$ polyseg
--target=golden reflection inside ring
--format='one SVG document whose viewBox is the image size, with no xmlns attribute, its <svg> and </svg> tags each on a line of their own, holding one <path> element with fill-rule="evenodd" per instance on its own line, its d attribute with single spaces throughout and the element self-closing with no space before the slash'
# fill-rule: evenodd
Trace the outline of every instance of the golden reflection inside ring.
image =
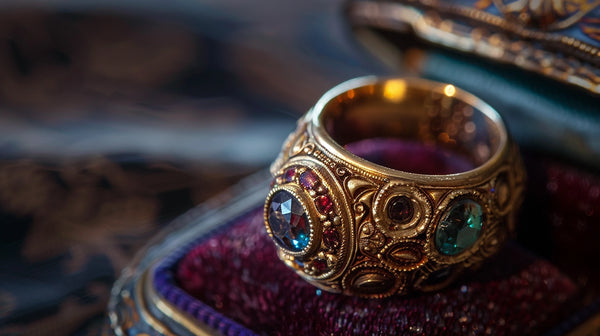
<svg viewBox="0 0 600 336">
<path fill-rule="evenodd" d="M 406 93 L 407 86 L 405 81 L 401 80 L 390 80 L 385 83 L 383 90 L 383 94 L 385 98 L 393 102 L 397 102 L 401 101 L 404 97 Z"/>
<path fill-rule="evenodd" d="M 444 88 L 444 94 L 449 97 L 450 97 L 454 96 L 456 92 L 456 88 L 452 85 L 446 85 Z"/>
</svg>

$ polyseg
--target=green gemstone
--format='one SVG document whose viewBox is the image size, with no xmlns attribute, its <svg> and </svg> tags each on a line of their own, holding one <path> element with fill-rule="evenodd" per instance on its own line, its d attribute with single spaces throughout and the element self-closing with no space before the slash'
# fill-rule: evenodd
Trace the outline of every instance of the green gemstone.
<svg viewBox="0 0 600 336">
<path fill-rule="evenodd" d="M 480 236 L 484 220 L 481 205 L 472 199 L 464 198 L 454 202 L 446 212 L 443 218 L 437 227 L 435 235 L 435 241 L 436 247 L 442 254 L 449 255 L 455 255 L 460 253 L 474 244 Z"/>
</svg>

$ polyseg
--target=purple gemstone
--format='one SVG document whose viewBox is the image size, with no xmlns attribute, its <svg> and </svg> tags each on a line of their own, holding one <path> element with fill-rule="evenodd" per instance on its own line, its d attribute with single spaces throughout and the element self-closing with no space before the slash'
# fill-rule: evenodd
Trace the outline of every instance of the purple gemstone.
<svg viewBox="0 0 600 336">
<path fill-rule="evenodd" d="M 307 170 L 300 175 L 299 180 L 300 184 L 306 189 L 311 190 L 315 188 L 319 183 L 320 182 L 318 177 L 313 171 L 309 170 Z"/>
<path fill-rule="evenodd" d="M 291 168 L 287 170 L 284 175 L 284 178 L 286 182 L 290 182 L 293 181 L 295 176 L 296 170 L 295 168 Z"/>
</svg>

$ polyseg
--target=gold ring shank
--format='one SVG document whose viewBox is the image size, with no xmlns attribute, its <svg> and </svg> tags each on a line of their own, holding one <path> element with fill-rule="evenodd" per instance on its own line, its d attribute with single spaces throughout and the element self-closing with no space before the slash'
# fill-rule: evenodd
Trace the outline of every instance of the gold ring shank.
<svg viewBox="0 0 600 336">
<path fill-rule="evenodd" d="M 385 79 L 366 77 L 346 82 L 327 92 L 299 122 L 297 130 L 289 136 L 271 169 L 275 182 L 265 204 L 265 224 L 278 249 L 280 258 L 312 284 L 329 291 L 366 297 L 379 297 L 440 289 L 468 269 L 474 268 L 498 251 L 515 226 L 515 213 L 521 201 L 525 174 L 518 152 L 497 112 L 479 99 L 451 85 L 416 79 Z M 369 155 L 385 148 L 385 155 Z M 420 158 L 426 152 L 433 158 Z"/>
</svg>

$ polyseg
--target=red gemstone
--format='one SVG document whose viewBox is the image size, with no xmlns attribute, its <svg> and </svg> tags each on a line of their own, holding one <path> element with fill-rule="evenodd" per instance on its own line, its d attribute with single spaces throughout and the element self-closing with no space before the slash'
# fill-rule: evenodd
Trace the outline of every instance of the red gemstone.
<svg viewBox="0 0 600 336">
<path fill-rule="evenodd" d="M 317 258 L 313 260 L 312 265 L 312 266 L 314 270 L 317 275 L 326 272 L 328 268 L 326 260 L 318 258 Z"/>
<path fill-rule="evenodd" d="M 290 182 L 293 181 L 294 178 L 296 173 L 296 169 L 295 168 L 291 168 L 287 170 L 284 175 L 284 178 L 286 182 Z"/>
<path fill-rule="evenodd" d="M 333 228 L 327 228 L 323 233 L 323 240 L 326 246 L 331 249 L 336 249 L 339 247 L 340 243 L 340 237 L 338 232 Z"/>
<path fill-rule="evenodd" d="M 327 214 L 331 209 L 333 205 L 332 201 L 330 199 L 327 195 L 323 195 L 323 196 L 318 197 L 315 201 L 316 206 L 318 211 L 323 214 Z"/>
<path fill-rule="evenodd" d="M 315 188 L 319 183 L 320 182 L 317 175 L 312 171 L 308 170 L 306 171 L 300 175 L 299 180 L 300 184 L 305 188 L 309 190 L 311 190 Z"/>
<path fill-rule="evenodd" d="M 411 200 L 405 196 L 395 196 L 389 203 L 388 210 L 388 214 L 389 218 L 396 222 L 403 223 L 409 222 L 412 218 L 414 214 L 414 211 Z"/>
</svg>

